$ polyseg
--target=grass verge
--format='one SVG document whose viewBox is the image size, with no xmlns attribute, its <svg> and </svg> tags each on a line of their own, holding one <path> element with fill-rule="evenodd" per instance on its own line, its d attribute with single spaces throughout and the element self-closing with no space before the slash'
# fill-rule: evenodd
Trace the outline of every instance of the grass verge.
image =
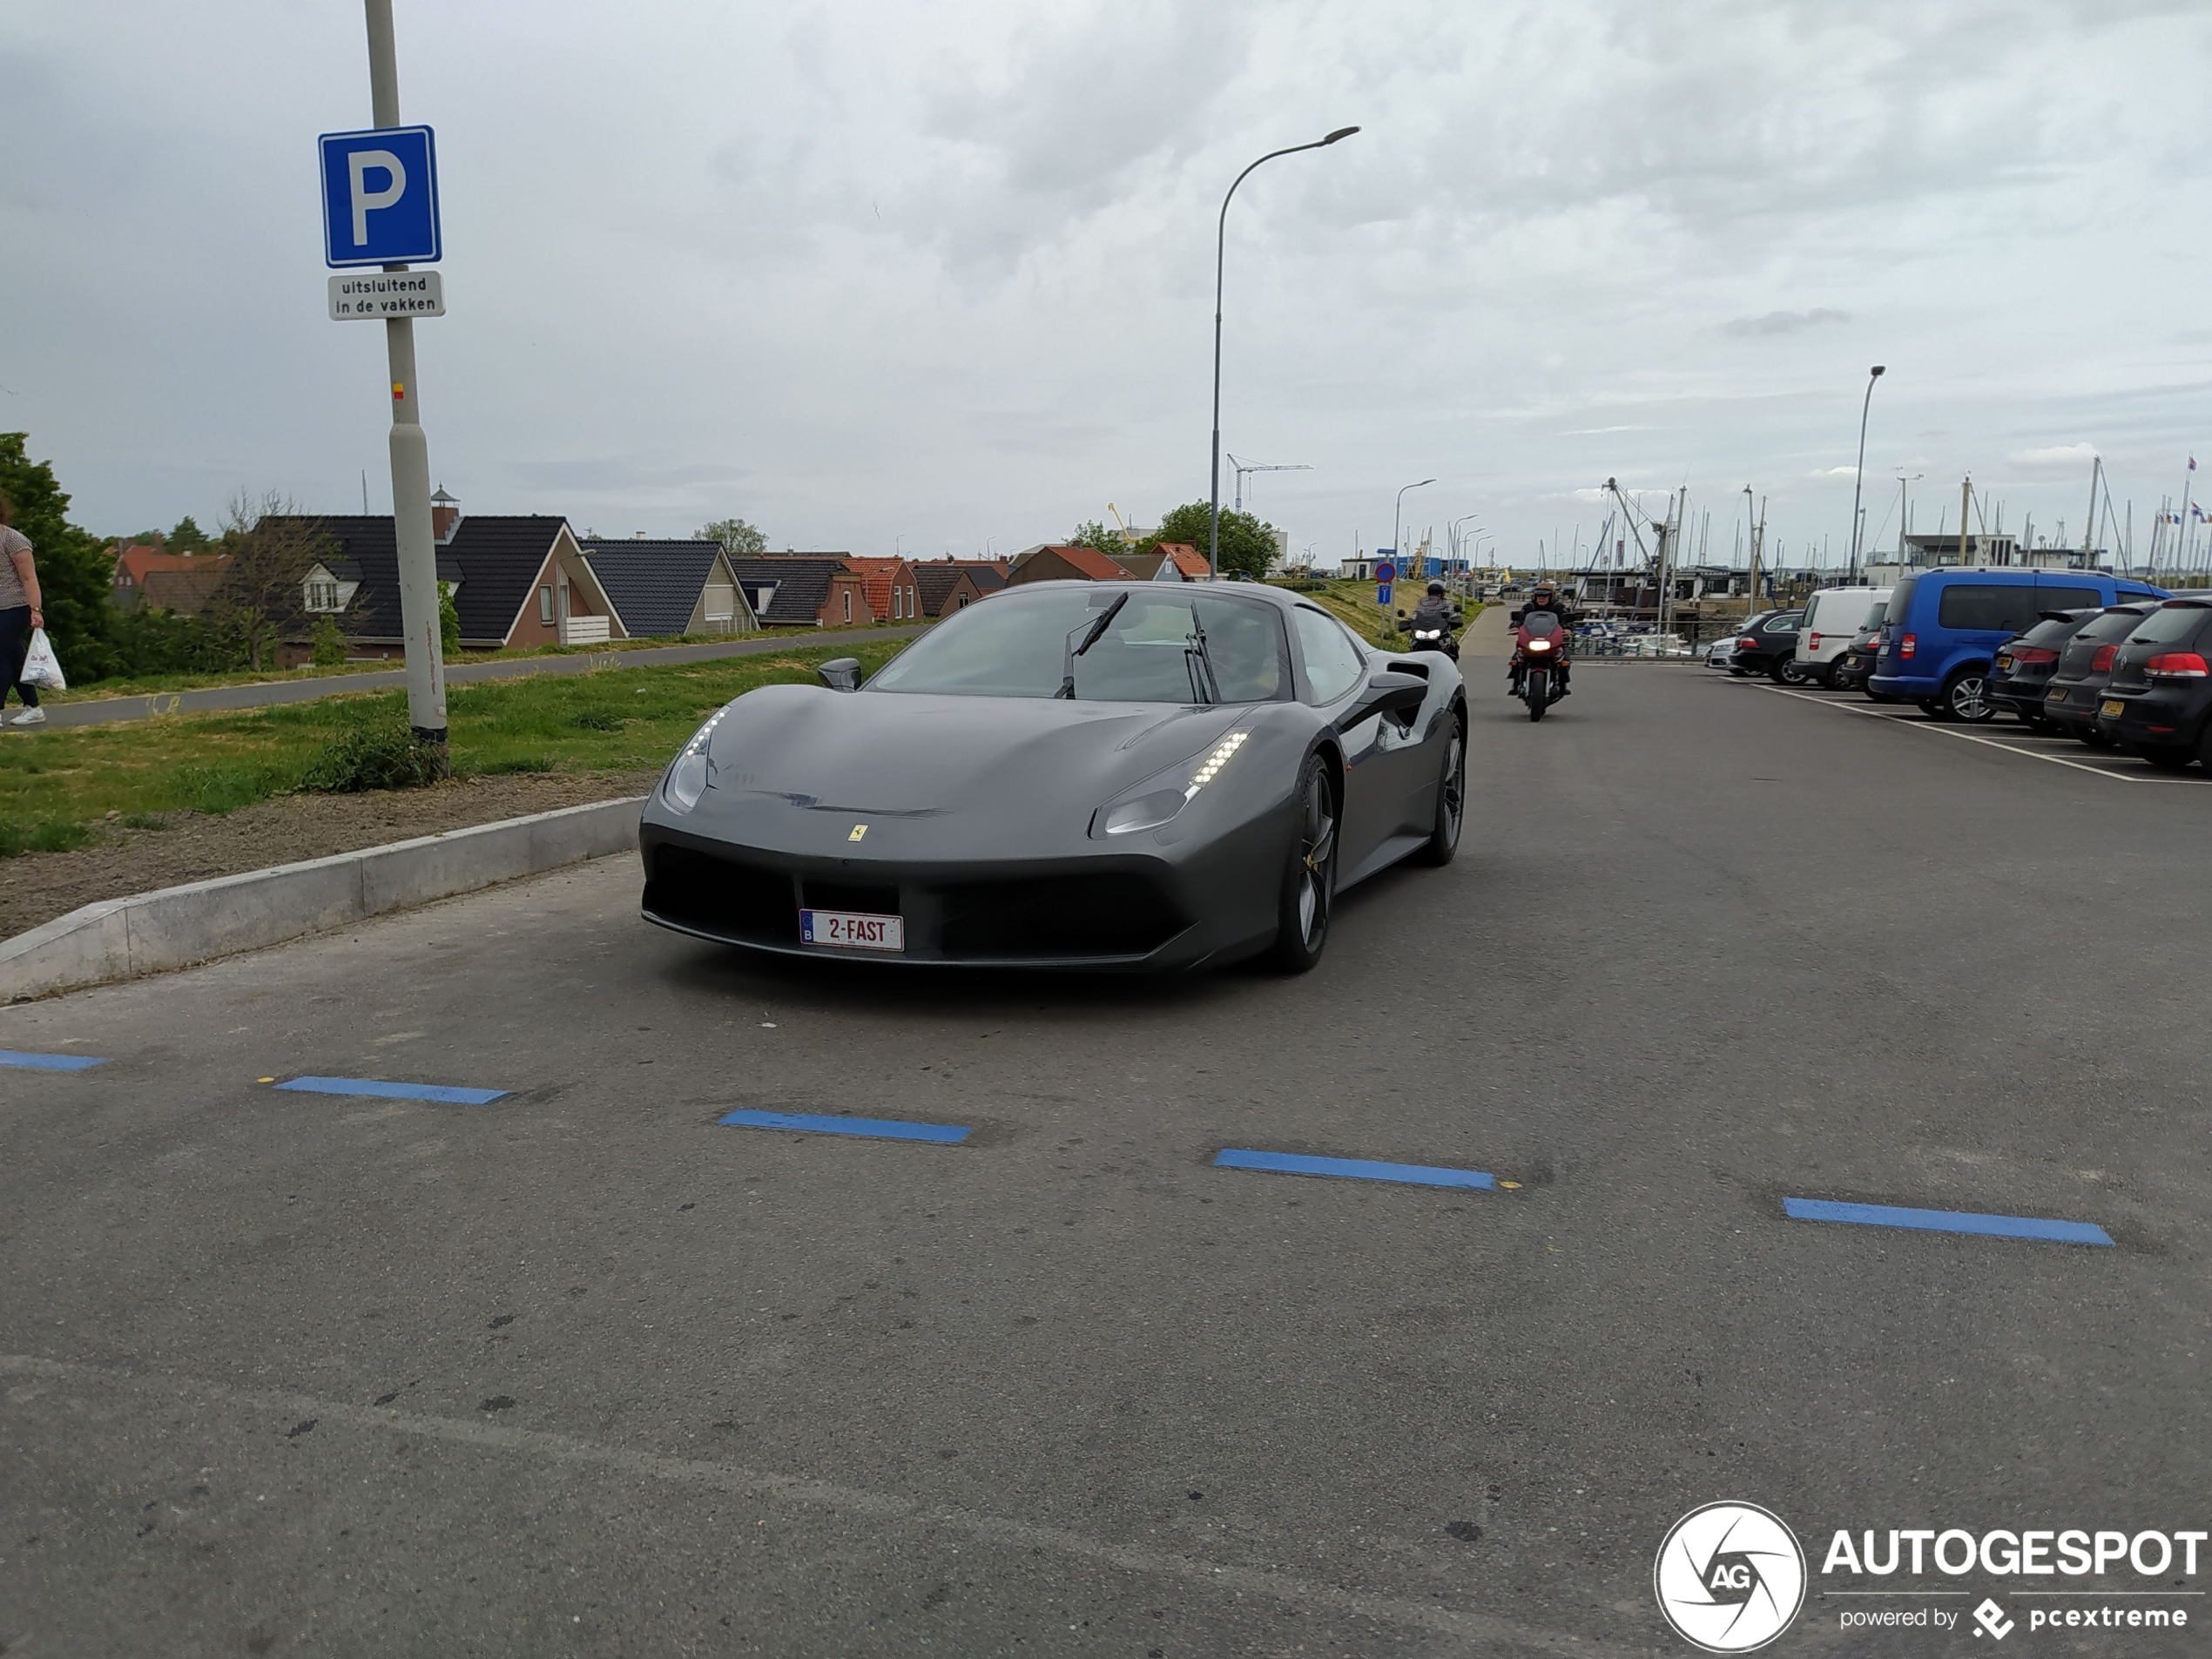
<svg viewBox="0 0 2212 1659">
<path fill-rule="evenodd" d="M 88 727 L 9 733 L 0 738 L 0 857 L 82 846 L 93 822 L 113 812 L 142 824 L 179 809 L 222 814 L 278 794 L 374 771 L 377 734 L 404 725 L 404 692 L 353 695 L 234 713 L 179 716 Z M 660 766 L 710 712 L 739 693 L 765 684 L 813 681 L 813 664 L 836 656 L 857 655 L 871 674 L 904 643 L 883 640 L 690 664 L 603 669 L 579 675 L 533 677 L 448 688 L 453 771 L 459 776 L 563 771 L 633 771 Z"/>
</svg>

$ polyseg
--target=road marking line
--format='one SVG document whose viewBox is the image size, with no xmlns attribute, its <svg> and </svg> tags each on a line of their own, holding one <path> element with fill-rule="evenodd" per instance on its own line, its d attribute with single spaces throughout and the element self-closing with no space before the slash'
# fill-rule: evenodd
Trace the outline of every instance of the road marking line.
<svg viewBox="0 0 2212 1659">
<path fill-rule="evenodd" d="M 509 1091 L 502 1090 L 327 1076 L 303 1076 L 274 1085 L 278 1089 L 341 1096 L 363 1096 L 469 1105 L 484 1104 L 502 1097 Z"/>
<path fill-rule="evenodd" d="M 1756 689 L 1898 725 L 1905 729 L 1954 738 L 2112 779 L 2134 784 L 2168 784 L 2198 787 L 2194 780 L 2117 772 L 2072 759 L 2012 746 L 2006 743 L 1955 730 L 1939 724 L 1914 722 L 1903 717 L 1774 686 L 1760 686 Z"/>
<path fill-rule="evenodd" d="M 1443 1590 L 1432 1596 L 1396 1595 L 1236 1561 L 1226 1545 L 1207 1541 L 1204 1555 L 1117 1542 L 1066 1527 L 970 1509 L 923 1496 L 873 1490 L 820 1479 L 660 1453 L 476 1417 L 455 1418 L 284 1392 L 243 1390 L 210 1379 L 172 1372 L 150 1374 L 30 1355 L 0 1354 L 0 1376 L 32 1386 L 8 1403 L 27 1410 L 43 1392 L 36 1384 L 66 1385 L 82 1398 L 96 1391 L 152 1402 L 190 1420 L 212 1404 L 265 1413 L 270 1429 L 313 1416 L 325 1426 L 498 1451 L 548 1466 L 603 1473 L 625 1483 L 652 1481 L 725 1493 L 754 1503 L 859 1517 L 871 1525 L 901 1525 L 925 1537 L 949 1530 L 998 1549 L 1028 1554 L 1041 1551 L 1113 1572 L 1180 1581 L 1221 1596 L 1224 1607 L 1239 1596 L 1263 1596 L 1286 1605 L 1421 1628 L 1475 1645 L 1470 1651 L 1529 1650 L 1582 1659 L 1602 1649 L 1592 1641 L 1443 1603 Z M 1411 1539 L 1370 1532 L 1379 1547 L 1410 1555 Z M 196 1428 L 176 1432 L 214 1444 L 214 1433 Z M 1455 1587 L 1454 1598 L 1473 1599 Z"/>
<path fill-rule="evenodd" d="M 849 1136 L 861 1137 L 916 1141 L 950 1144 L 960 1143 L 973 1131 L 968 1127 L 907 1121 L 771 1112 L 747 1109 L 734 1111 L 718 1120 L 720 1124 Z"/>
<path fill-rule="evenodd" d="M 79 1055 L 36 1053 L 0 1049 L 0 1066 L 63 1071 L 80 1070 L 105 1063 L 105 1058 Z"/>
<path fill-rule="evenodd" d="M 1459 1169 L 1332 1157 L 1322 1157 L 1242 1149 L 1225 1149 L 1212 1162 L 1217 1167 L 1339 1177 L 1469 1190 L 1492 1190 L 1496 1179 L 1491 1173 Z"/>
<path fill-rule="evenodd" d="M 2088 1223 L 1787 1197 L 1783 1205 L 1789 1218 L 1935 1231 L 2019 1238 L 2111 1247 L 2115 1243 L 2101 1228 Z"/>
</svg>

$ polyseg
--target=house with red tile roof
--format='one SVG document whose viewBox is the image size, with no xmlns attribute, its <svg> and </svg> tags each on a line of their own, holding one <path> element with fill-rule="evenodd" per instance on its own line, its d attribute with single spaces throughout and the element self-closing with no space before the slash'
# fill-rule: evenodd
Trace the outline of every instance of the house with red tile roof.
<svg viewBox="0 0 2212 1659">
<path fill-rule="evenodd" d="M 1124 581 L 1130 579 L 1130 571 L 1101 551 L 1086 546 L 1069 544 L 1042 544 L 1018 556 L 1018 562 L 1007 579 L 1009 585 L 1054 580 Z"/>
<path fill-rule="evenodd" d="M 846 559 L 847 569 L 863 578 L 863 590 L 873 620 L 903 621 L 920 617 L 914 562 L 900 557 L 859 556 Z"/>
<path fill-rule="evenodd" d="M 158 545 L 135 543 L 117 550 L 111 578 L 111 600 L 118 609 L 128 611 L 147 603 L 184 615 L 197 615 L 233 558 L 229 554 L 170 554 Z"/>
</svg>

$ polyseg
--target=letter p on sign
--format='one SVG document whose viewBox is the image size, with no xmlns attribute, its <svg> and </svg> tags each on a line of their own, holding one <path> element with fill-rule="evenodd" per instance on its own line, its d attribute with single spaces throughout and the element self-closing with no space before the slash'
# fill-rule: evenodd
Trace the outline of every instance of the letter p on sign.
<svg viewBox="0 0 2212 1659">
<path fill-rule="evenodd" d="M 334 267 L 435 263 L 442 256 L 433 130 L 421 125 L 321 135 L 320 141 L 327 264 Z"/>
</svg>

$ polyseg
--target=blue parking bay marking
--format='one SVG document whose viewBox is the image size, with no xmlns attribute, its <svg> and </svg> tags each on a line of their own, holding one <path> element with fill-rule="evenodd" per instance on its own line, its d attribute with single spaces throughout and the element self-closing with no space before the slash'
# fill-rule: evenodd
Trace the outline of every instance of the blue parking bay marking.
<svg viewBox="0 0 2212 1659">
<path fill-rule="evenodd" d="M 1790 1218 L 1947 1232 L 2019 1238 L 2111 1247 L 2115 1243 L 2101 1227 L 2086 1223 L 1790 1197 L 1784 1198 L 1784 1212 Z"/>
<path fill-rule="evenodd" d="M 484 1104 L 502 1097 L 509 1091 L 502 1090 L 338 1077 L 302 1076 L 275 1085 L 280 1089 L 343 1096 L 364 1096 L 466 1105 Z"/>
<path fill-rule="evenodd" d="M 1470 1190 L 1493 1190 L 1496 1181 L 1492 1173 L 1445 1167 L 1289 1154 L 1243 1149 L 1225 1149 L 1214 1159 L 1214 1166 Z"/>
<path fill-rule="evenodd" d="M 105 1063 L 104 1058 L 81 1055 L 49 1054 L 0 1049 L 0 1066 L 63 1071 L 80 1070 Z"/>
<path fill-rule="evenodd" d="M 747 1109 L 733 1111 L 718 1121 L 724 1125 L 790 1130 L 862 1137 L 918 1141 L 949 1144 L 958 1143 L 972 1132 L 968 1127 L 905 1121 L 775 1112 Z"/>
</svg>

